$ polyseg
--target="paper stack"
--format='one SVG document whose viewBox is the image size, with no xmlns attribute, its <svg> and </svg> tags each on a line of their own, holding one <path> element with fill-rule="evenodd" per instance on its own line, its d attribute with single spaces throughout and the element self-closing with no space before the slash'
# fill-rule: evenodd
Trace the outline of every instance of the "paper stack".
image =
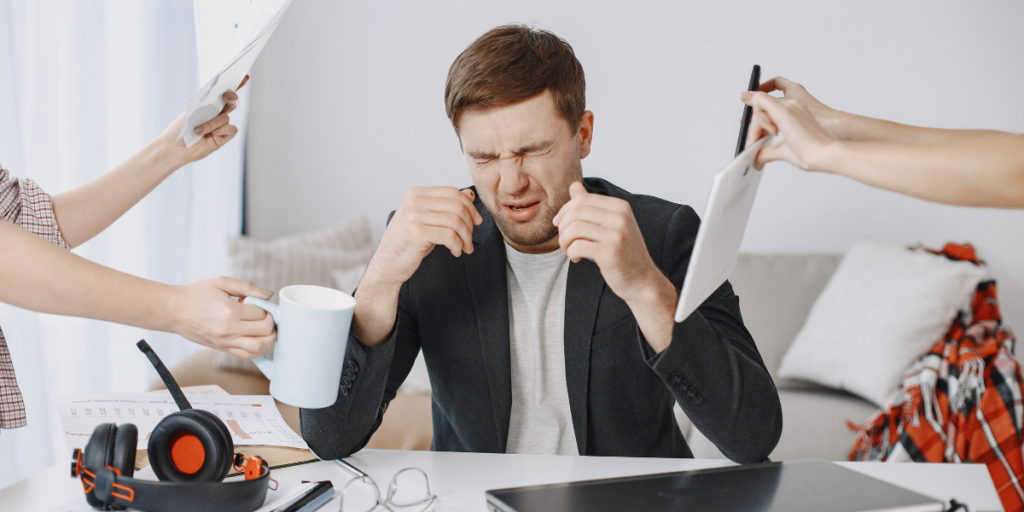
<svg viewBox="0 0 1024 512">
<path fill-rule="evenodd" d="M 194 134 L 194 128 L 209 121 L 218 115 L 225 105 L 222 97 L 225 92 L 236 90 L 277 27 L 292 0 L 245 0 L 241 2 L 227 2 L 223 0 L 194 0 L 194 7 L 200 67 L 200 77 L 204 84 L 186 103 L 186 121 L 179 136 L 184 139 L 187 147 L 191 147 L 202 138 Z M 220 69 L 210 77 L 210 69 Z M 227 55 L 234 55 L 225 61 Z"/>
<path fill-rule="evenodd" d="M 185 396 L 195 409 L 207 410 L 221 419 L 230 431 L 236 452 L 263 457 L 272 468 L 290 465 L 314 459 L 304 440 L 290 428 L 281 415 L 273 398 L 268 395 L 229 395 L 217 386 L 202 386 L 197 388 L 183 388 Z M 59 416 L 69 452 L 76 448 L 84 448 L 96 426 L 103 423 L 133 423 L 138 428 L 136 467 L 140 469 L 148 465 L 147 448 L 150 435 L 159 421 L 179 409 L 168 392 L 161 393 L 120 393 L 58 397 Z"/>
</svg>

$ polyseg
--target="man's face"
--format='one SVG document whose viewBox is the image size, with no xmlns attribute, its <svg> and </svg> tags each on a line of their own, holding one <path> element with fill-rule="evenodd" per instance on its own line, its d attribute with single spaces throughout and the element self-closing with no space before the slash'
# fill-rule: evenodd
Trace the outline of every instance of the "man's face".
<svg viewBox="0 0 1024 512">
<path fill-rule="evenodd" d="M 592 138 L 593 114 L 587 111 L 576 128 L 559 115 L 551 93 L 547 91 L 537 96 L 513 105 L 493 109 L 463 113 L 460 120 L 459 134 L 470 174 L 483 203 L 494 219 L 505 240 L 517 250 L 533 253 L 549 252 L 557 248 L 557 229 L 551 221 L 569 198 L 569 184 L 582 179 L 581 159 L 588 155 Z"/>
</svg>

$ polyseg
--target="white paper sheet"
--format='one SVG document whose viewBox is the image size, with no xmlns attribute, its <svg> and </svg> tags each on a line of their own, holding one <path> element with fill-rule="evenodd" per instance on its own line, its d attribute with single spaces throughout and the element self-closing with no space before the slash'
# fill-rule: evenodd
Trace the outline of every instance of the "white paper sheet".
<svg viewBox="0 0 1024 512">
<path fill-rule="evenodd" d="M 69 450 L 85 447 L 95 427 L 102 423 L 134 423 L 139 431 L 137 449 L 147 449 L 149 437 L 158 422 L 179 409 L 169 394 L 139 393 L 135 394 L 110 394 L 67 396 L 57 398 L 59 416 Z M 210 411 L 220 418 L 231 432 L 234 446 L 278 446 L 308 449 L 307 443 L 289 427 L 280 414 L 272 397 L 268 395 L 207 395 L 185 394 L 194 408 Z"/>
<path fill-rule="evenodd" d="M 194 134 L 194 128 L 216 117 L 224 107 L 223 93 L 237 89 L 281 20 L 292 0 L 195 0 L 194 7 L 196 22 L 197 46 L 200 63 L 200 75 L 204 85 L 186 102 L 186 121 L 179 136 L 183 138 L 188 148 L 192 146 L 202 138 Z M 207 79 L 211 69 L 220 69 Z M 235 55 L 225 61 L 227 55 Z"/>
<path fill-rule="evenodd" d="M 206 385 L 188 386 L 180 388 L 183 393 L 187 395 L 193 394 L 200 395 L 209 395 L 226 396 L 231 395 L 218 385 L 213 384 L 211 385 Z M 169 395 L 169 391 L 166 389 L 161 389 L 147 392 L 150 394 L 158 393 L 162 394 Z"/>
</svg>

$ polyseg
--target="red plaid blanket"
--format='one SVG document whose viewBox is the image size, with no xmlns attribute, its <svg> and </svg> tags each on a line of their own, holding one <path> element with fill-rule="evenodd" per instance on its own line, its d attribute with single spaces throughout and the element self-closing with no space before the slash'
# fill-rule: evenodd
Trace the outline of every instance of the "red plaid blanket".
<svg viewBox="0 0 1024 512">
<path fill-rule="evenodd" d="M 972 462 L 986 464 L 1006 511 L 1024 511 L 1024 454 L 1022 450 L 1022 424 L 1024 420 L 1023 381 L 1020 366 L 1013 356 L 1015 339 L 1010 329 L 1002 325 L 994 281 L 980 283 L 974 295 L 970 312 L 961 312 L 944 338 L 913 364 L 907 372 L 901 389 L 888 407 L 877 412 L 862 426 L 848 425 L 858 433 L 849 460 L 860 461 Z M 979 263 L 971 246 L 949 244 L 940 253 L 952 258 Z"/>
</svg>

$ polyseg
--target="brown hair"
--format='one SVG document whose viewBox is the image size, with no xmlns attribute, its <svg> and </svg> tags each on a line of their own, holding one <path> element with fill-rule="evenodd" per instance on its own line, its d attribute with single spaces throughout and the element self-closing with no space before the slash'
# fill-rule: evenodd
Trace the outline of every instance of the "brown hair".
<svg viewBox="0 0 1024 512">
<path fill-rule="evenodd" d="M 495 108 L 510 105 L 536 96 L 547 90 L 551 91 L 559 114 L 568 122 L 571 130 L 575 131 L 585 110 L 585 85 L 584 72 L 569 43 L 551 32 L 516 24 L 495 27 L 475 41 L 455 59 L 449 71 L 445 88 L 446 112 L 457 132 L 460 114 L 470 110 Z"/>
</svg>

